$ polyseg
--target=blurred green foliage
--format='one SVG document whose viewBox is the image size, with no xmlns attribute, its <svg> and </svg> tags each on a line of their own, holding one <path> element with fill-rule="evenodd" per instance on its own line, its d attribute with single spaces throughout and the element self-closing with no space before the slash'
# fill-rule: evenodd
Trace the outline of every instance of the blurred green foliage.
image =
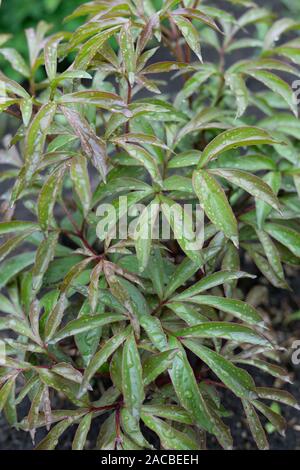
<svg viewBox="0 0 300 470">
<path fill-rule="evenodd" d="M 0 12 L 0 33 L 8 33 L 13 36 L 6 44 L 7 47 L 15 47 L 25 58 L 27 55 L 27 50 L 24 29 L 31 27 L 35 27 L 41 19 L 53 25 L 53 32 L 62 28 L 62 20 L 75 9 L 79 5 L 86 2 L 86 0 L 2 0 L 2 4 Z M 20 77 L 11 72 L 11 68 L 8 63 L 0 56 L 0 69 L 6 74 L 15 79 Z M 81 17 L 78 20 L 66 23 L 63 30 L 74 30 L 82 21 Z"/>
</svg>

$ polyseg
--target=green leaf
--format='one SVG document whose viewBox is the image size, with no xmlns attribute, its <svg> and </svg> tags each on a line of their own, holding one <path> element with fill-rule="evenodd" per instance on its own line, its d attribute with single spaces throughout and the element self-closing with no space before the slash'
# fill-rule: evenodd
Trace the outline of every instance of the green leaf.
<svg viewBox="0 0 300 470">
<path fill-rule="evenodd" d="M 26 136 L 25 147 L 25 181 L 29 182 L 33 174 L 36 170 L 43 154 L 47 134 L 55 114 L 56 110 L 56 103 L 49 103 L 42 106 L 39 111 L 35 116 L 31 123 Z"/>
<path fill-rule="evenodd" d="M 133 310 L 133 314 L 137 317 L 138 321 L 141 326 L 145 331 L 153 344 L 159 351 L 163 351 L 168 349 L 168 342 L 160 321 L 158 318 L 151 314 L 148 304 L 145 298 L 141 292 L 132 284 L 123 278 L 118 281 L 124 289 L 126 293 L 129 297 L 131 301 L 130 303 Z"/>
<path fill-rule="evenodd" d="M 188 258 L 185 258 L 170 277 L 169 282 L 165 290 L 164 299 L 168 299 L 176 290 L 179 287 L 185 284 L 185 282 L 195 274 L 198 270 L 202 268 L 204 264 L 214 257 L 220 250 L 217 246 L 213 248 L 209 248 L 202 250 L 202 259 L 197 262 L 195 262 Z"/>
<path fill-rule="evenodd" d="M 31 339 L 36 342 L 36 338 L 31 329 L 27 321 L 24 321 L 24 320 L 17 317 L 18 316 L 12 315 L 14 316 L 6 317 L 1 317 L 0 320 L 0 330 L 3 330 L 10 329 L 16 333 L 17 333 L 22 336 L 26 336 L 26 337 Z"/>
<path fill-rule="evenodd" d="M 263 224 L 270 213 L 272 209 L 271 207 L 260 199 L 256 199 L 256 208 L 257 222 L 260 229 L 263 228 Z M 271 188 L 273 192 L 277 195 L 280 189 L 281 185 L 281 173 L 277 171 L 272 171 L 264 175 L 263 179 Z"/>
<path fill-rule="evenodd" d="M 87 415 L 82 418 L 76 431 L 72 444 L 72 450 L 83 450 L 87 437 L 88 433 L 90 429 L 93 415 L 92 413 L 88 413 Z"/>
<path fill-rule="evenodd" d="M 192 286 L 181 293 L 172 298 L 177 301 L 181 301 L 185 299 L 189 298 L 202 292 L 217 286 L 223 284 L 228 281 L 233 280 L 239 279 L 244 277 L 253 278 L 253 276 L 241 271 L 219 271 L 207 276 L 206 276 Z"/>
<path fill-rule="evenodd" d="M 239 343 L 246 343 L 264 346 L 268 348 L 272 347 L 271 343 L 265 338 L 250 328 L 245 326 L 226 322 L 210 322 L 206 323 L 203 323 L 176 331 L 175 336 L 187 338 L 222 338 Z"/>
<path fill-rule="evenodd" d="M 30 72 L 28 67 L 22 56 L 20 55 L 18 51 L 12 48 L 0 48 L 0 53 L 6 60 L 10 62 L 12 68 L 25 77 L 29 77 L 30 76 Z"/>
<path fill-rule="evenodd" d="M 182 408 L 176 405 L 160 405 L 158 404 L 154 405 L 151 404 L 147 405 L 143 405 L 142 412 L 162 418 L 185 424 L 193 424 L 193 418 Z"/>
<path fill-rule="evenodd" d="M 88 315 L 84 315 L 77 319 L 71 321 L 62 329 L 51 339 L 50 344 L 58 342 L 67 337 L 73 336 L 83 332 L 86 332 L 107 324 L 110 324 L 114 322 L 125 321 L 126 317 L 122 315 L 112 314 L 104 313 L 106 314 L 101 314 L 92 316 Z"/>
<path fill-rule="evenodd" d="M 148 443 L 141 432 L 139 424 L 135 420 L 130 413 L 127 408 L 122 408 L 121 413 L 121 425 L 124 432 L 126 436 L 130 437 L 131 441 L 129 449 L 137 449 L 135 446 L 139 446 L 138 449 L 144 449 L 144 448 L 154 450 L 153 446 Z M 126 441 L 124 447 L 126 449 Z M 124 437 L 123 440 L 124 442 Z"/>
<path fill-rule="evenodd" d="M 173 15 L 172 13 L 172 18 L 175 23 L 181 32 L 187 43 L 196 55 L 202 64 L 203 59 L 202 58 L 200 42 L 199 38 L 199 34 L 197 30 L 192 23 L 188 19 L 181 15 Z"/>
<path fill-rule="evenodd" d="M 36 255 L 35 263 L 32 270 L 32 287 L 33 291 L 38 292 L 42 286 L 43 277 L 48 268 L 48 267 L 54 256 L 55 250 L 58 240 L 58 233 L 53 232 L 49 234 L 47 238 L 45 238 L 39 246 Z"/>
<path fill-rule="evenodd" d="M 267 406 L 263 403 L 256 400 L 255 401 L 254 399 L 253 404 L 269 421 L 279 433 L 283 436 L 285 436 L 285 432 L 287 425 L 287 424 L 284 418 L 279 414 L 275 412 L 271 408 Z"/>
<path fill-rule="evenodd" d="M 15 378 L 13 378 L 9 380 L 3 385 L 2 386 L 0 390 L 0 412 L 2 412 L 3 408 L 4 408 L 6 403 L 13 388 L 15 382 Z"/>
<path fill-rule="evenodd" d="M 200 22 L 205 24 L 213 29 L 218 32 L 222 32 L 218 26 L 212 18 L 208 16 L 200 10 L 195 8 L 179 8 L 177 9 L 172 11 L 172 15 L 181 15 L 188 18 L 200 21 Z M 188 3 L 193 4 L 193 1 Z M 189 2 L 184 2 L 187 3 Z"/>
<path fill-rule="evenodd" d="M 252 404 L 245 400 L 243 400 L 243 404 L 249 426 L 254 439 L 257 445 L 260 450 L 265 450 L 269 449 L 269 445 L 263 428 L 255 409 Z"/>
<path fill-rule="evenodd" d="M 208 320 L 209 316 L 205 316 L 202 311 L 203 310 L 199 311 L 200 309 L 195 308 L 187 304 L 178 302 L 171 302 L 173 303 L 168 303 L 168 308 L 170 309 L 180 318 L 186 323 L 191 326 L 195 325 L 199 325 L 200 323 L 205 322 Z M 207 314 L 207 310 L 205 313 Z"/>
<path fill-rule="evenodd" d="M 67 418 L 55 425 L 44 439 L 36 446 L 35 450 L 54 450 L 58 443 L 59 439 L 66 429 L 71 425 L 73 420 L 71 418 Z"/>
<path fill-rule="evenodd" d="M 272 223 L 268 223 L 264 225 L 265 231 L 273 238 L 283 245 L 287 247 L 295 256 L 300 257 L 300 233 L 293 229 L 285 225 L 281 224 Z"/>
<path fill-rule="evenodd" d="M 84 43 L 76 57 L 75 62 L 74 60 L 73 66 L 74 70 L 79 70 L 83 71 L 87 69 L 90 63 L 98 51 L 100 51 L 102 47 L 108 39 L 112 36 L 120 29 L 121 25 L 116 26 L 101 32 L 95 35 L 90 39 Z"/>
<path fill-rule="evenodd" d="M 152 382 L 161 374 L 172 367 L 172 363 L 174 358 L 178 351 L 178 350 L 174 349 L 174 350 L 165 351 L 154 355 L 149 356 L 143 363 L 143 373 L 144 379 L 143 381 L 145 386 L 149 385 Z"/>
<path fill-rule="evenodd" d="M 228 449 L 232 447 L 232 439 L 229 430 L 212 410 L 208 408 L 207 404 L 197 384 L 195 377 L 184 350 L 180 343 L 174 337 L 170 337 L 170 347 L 176 348 L 180 349 L 173 361 L 173 366 L 169 373 L 175 391 L 180 403 L 184 408 L 193 418 L 199 427 L 215 434 L 220 443 L 223 447 Z"/>
<path fill-rule="evenodd" d="M 209 431 L 213 428 L 205 402 L 200 392 L 192 369 L 189 363 L 185 352 L 179 342 L 174 338 L 170 338 L 170 346 L 179 350 L 173 360 L 172 368 L 168 371 L 173 384 L 175 391 L 180 403 L 189 413 L 201 427 Z"/>
<path fill-rule="evenodd" d="M 278 277 L 278 278 L 282 280 L 284 285 L 286 283 L 283 268 L 281 263 L 280 254 L 271 238 L 266 232 L 261 230 L 257 230 L 256 232 L 261 243 L 263 247 L 267 258 L 270 265 Z"/>
<path fill-rule="evenodd" d="M 274 22 L 274 23 L 267 33 L 264 39 L 264 50 L 269 49 L 273 47 L 275 43 L 279 40 L 281 35 L 284 33 L 289 31 L 293 29 L 299 29 L 299 22 L 297 22 L 292 18 L 283 18 Z"/>
<path fill-rule="evenodd" d="M 263 387 L 256 387 L 256 391 L 259 397 L 259 398 L 266 399 L 273 401 L 279 402 L 287 405 L 293 407 L 299 411 L 300 407 L 298 404 L 296 399 L 288 392 L 287 391 L 273 388 Z"/>
<path fill-rule="evenodd" d="M 131 157 L 136 160 L 147 169 L 151 177 L 157 184 L 162 185 L 162 178 L 159 169 L 158 165 L 154 157 L 147 151 L 142 147 L 135 144 L 132 144 L 120 142 L 120 144 Z"/>
<path fill-rule="evenodd" d="M 44 231 L 47 231 L 52 221 L 53 213 L 53 209 L 57 198 L 61 189 L 62 184 L 64 175 L 66 169 L 64 165 L 62 165 L 57 169 L 48 177 L 43 186 L 38 199 L 38 217 L 39 223 L 41 227 Z"/>
<path fill-rule="evenodd" d="M 163 449 L 176 450 L 198 450 L 198 444 L 193 440 L 185 433 L 179 431 L 172 427 L 164 421 L 147 413 L 143 412 L 141 417 L 145 425 L 153 431 L 159 436 L 161 445 Z"/>
<path fill-rule="evenodd" d="M 255 387 L 253 379 L 247 372 L 242 369 L 237 367 L 221 355 L 202 345 L 192 340 L 183 339 L 183 344 L 188 348 L 209 366 L 209 367 L 230 390 L 238 397 L 250 399 L 256 398 Z"/>
<path fill-rule="evenodd" d="M 279 94 L 286 102 L 296 117 L 298 117 L 298 106 L 295 100 L 294 93 L 289 84 L 276 75 L 270 72 L 266 71 L 260 71 L 256 70 L 254 71 L 248 71 L 248 75 L 249 75 L 262 83 L 269 88 L 275 93 Z"/>
<path fill-rule="evenodd" d="M 16 95 L 25 99 L 30 99 L 30 96 L 21 85 L 5 76 L 4 74 L 0 72 L 0 76 L 1 94 L 8 92 Z"/>
<path fill-rule="evenodd" d="M 14 221 L 4 222 L 0 222 L 0 235 L 2 235 L 10 233 L 22 232 L 27 231 L 31 229 L 37 229 L 38 231 L 38 226 L 35 222 L 21 221 L 16 220 Z"/>
<path fill-rule="evenodd" d="M 139 261 L 140 269 L 142 272 L 147 266 L 151 250 L 152 240 L 154 227 L 156 222 L 160 207 L 158 198 L 155 198 L 143 211 L 138 219 L 134 234 L 136 254 Z"/>
<path fill-rule="evenodd" d="M 20 109 L 22 116 L 23 122 L 25 127 L 28 127 L 29 124 L 32 116 L 33 108 L 33 103 L 32 99 L 22 99 L 20 103 Z"/>
<path fill-rule="evenodd" d="M 257 311 L 250 305 L 244 302 L 239 300 L 220 297 L 209 295 L 198 295 L 185 300 L 199 305 L 203 305 L 210 306 L 232 315 L 235 317 L 240 319 L 247 323 L 255 325 L 256 323 L 263 327 L 263 322 L 261 317 Z"/>
<path fill-rule="evenodd" d="M 189 258 L 196 262 L 201 259 L 199 252 L 201 250 L 203 243 L 201 237 L 197 238 L 197 234 L 193 226 L 193 221 L 191 215 L 179 204 L 164 196 L 160 196 L 161 205 L 162 211 L 168 223 L 172 229 L 175 238 L 184 252 L 186 253 Z"/>
<path fill-rule="evenodd" d="M 236 99 L 237 109 L 237 118 L 241 117 L 247 109 L 249 100 L 248 91 L 244 81 L 241 74 L 235 73 L 229 73 L 225 75 L 226 84 L 230 87 L 232 92 Z"/>
<path fill-rule="evenodd" d="M 49 314 L 46 321 L 45 330 L 45 341 L 48 342 L 51 340 L 62 320 L 63 314 L 68 303 L 67 298 L 67 293 L 73 282 L 87 266 L 91 262 L 92 258 L 85 258 L 80 262 L 74 265 L 65 277 L 63 281 L 60 285 L 60 296 L 57 302 Z"/>
<path fill-rule="evenodd" d="M 205 148 L 200 158 L 198 168 L 203 168 L 210 160 L 214 159 L 223 152 L 240 147 L 245 147 L 255 145 L 271 144 L 278 143 L 264 130 L 254 127 L 237 127 L 237 128 L 226 131 L 220 134 L 209 143 Z"/>
<path fill-rule="evenodd" d="M 238 231 L 237 222 L 224 191 L 217 181 L 207 172 L 203 170 L 198 170 L 193 173 L 193 183 L 194 189 L 202 205 L 207 216 L 211 221 L 215 225 L 226 234 L 225 235 L 232 240 L 235 245 L 238 245 Z"/>
<path fill-rule="evenodd" d="M 0 245 L 0 262 L 13 250 L 20 244 L 28 238 L 35 230 L 34 228 L 32 229 L 27 231 L 9 239 Z"/>
<path fill-rule="evenodd" d="M 64 95 L 57 99 L 57 102 L 64 104 L 62 105 L 71 104 L 75 104 L 94 105 L 99 108 L 106 109 L 112 112 L 123 112 L 126 116 L 130 116 L 131 112 L 127 109 L 127 105 L 117 94 L 102 91 L 90 90 L 84 90 Z"/>
<path fill-rule="evenodd" d="M 36 254 L 35 252 L 27 252 L 15 256 L 10 258 L 2 263 L 1 267 L 0 278 L 0 288 L 4 287 L 11 279 L 22 271 L 29 266 L 34 263 L 35 258 Z"/>
<path fill-rule="evenodd" d="M 128 336 L 130 332 L 130 328 L 128 328 L 122 332 L 117 334 L 104 343 L 104 344 L 91 360 L 88 366 L 85 371 L 83 380 L 80 392 L 82 396 L 85 393 L 89 386 L 90 381 L 97 371 L 107 360 L 121 344 L 125 341 Z"/>
<path fill-rule="evenodd" d="M 72 158 L 71 162 L 70 171 L 71 178 L 74 185 L 75 190 L 79 199 L 83 209 L 84 214 L 86 217 L 90 209 L 91 199 L 91 193 L 90 182 L 87 167 L 87 162 L 85 158 L 81 155 Z"/>
<path fill-rule="evenodd" d="M 216 170 L 210 170 L 211 173 L 220 177 L 224 178 L 230 182 L 240 187 L 255 197 L 262 200 L 277 210 L 280 210 L 280 204 L 276 196 L 268 184 L 266 183 L 260 178 L 250 173 L 240 170 L 236 170 L 218 169 Z"/>
<path fill-rule="evenodd" d="M 142 368 L 134 334 L 132 333 L 126 340 L 123 350 L 122 367 L 122 384 L 125 403 L 130 413 L 137 422 L 140 417 L 141 407 L 145 397 L 142 374 Z"/>
<path fill-rule="evenodd" d="M 276 364 L 272 364 L 262 360 L 258 359 L 241 359 L 237 358 L 236 362 L 243 364 L 247 364 L 256 367 L 261 370 L 270 374 L 270 375 L 279 379 L 286 382 L 291 383 L 291 378 L 285 369 Z"/>
<path fill-rule="evenodd" d="M 133 38 L 131 30 L 132 26 L 130 21 L 126 22 L 121 29 L 119 39 L 121 54 L 122 52 L 123 61 L 129 82 L 130 86 L 133 86 L 135 78 L 136 62 L 136 58 L 135 54 Z"/>
<path fill-rule="evenodd" d="M 107 162 L 106 147 L 105 143 L 101 138 L 97 136 L 92 128 L 85 118 L 81 117 L 79 113 L 75 110 L 64 107 L 63 106 L 62 110 L 67 120 L 73 129 L 75 133 L 81 142 L 82 149 L 91 160 L 94 166 L 100 173 L 105 182 L 107 171 Z"/>
<path fill-rule="evenodd" d="M 51 81 L 55 79 L 57 71 L 58 46 L 60 42 L 63 38 L 62 34 L 58 33 L 48 41 L 46 43 L 44 49 L 44 56 L 46 72 L 49 79 Z"/>
</svg>

